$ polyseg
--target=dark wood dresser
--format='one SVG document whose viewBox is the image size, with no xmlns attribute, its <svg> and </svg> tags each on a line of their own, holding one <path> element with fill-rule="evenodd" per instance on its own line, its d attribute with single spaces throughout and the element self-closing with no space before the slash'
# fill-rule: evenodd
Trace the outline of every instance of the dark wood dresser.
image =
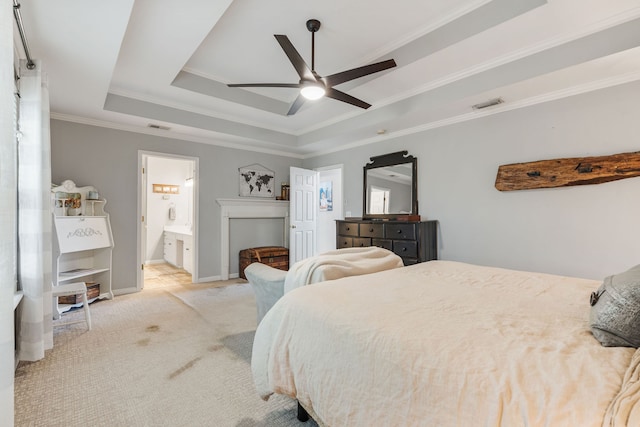
<svg viewBox="0 0 640 427">
<path fill-rule="evenodd" d="M 413 264 L 437 259 L 437 221 L 433 220 L 427 221 L 415 221 L 369 220 L 354 218 L 348 218 L 344 220 L 337 220 L 337 231 L 336 242 L 337 248 L 378 246 L 392 251 L 401 257 L 405 265 Z"/>
</svg>

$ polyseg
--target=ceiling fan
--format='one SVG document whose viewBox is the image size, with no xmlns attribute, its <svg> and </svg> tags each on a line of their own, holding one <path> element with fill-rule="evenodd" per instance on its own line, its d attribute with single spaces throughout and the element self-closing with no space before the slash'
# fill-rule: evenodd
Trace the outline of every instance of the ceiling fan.
<svg viewBox="0 0 640 427">
<path fill-rule="evenodd" d="M 306 63 L 290 41 L 286 35 L 274 35 L 300 77 L 299 83 L 264 83 L 228 84 L 229 87 L 269 87 L 300 88 L 300 93 L 291 106 L 287 115 L 294 115 L 307 99 L 311 100 L 318 99 L 324 96 L 344 102 L 366 109 L 372 105 L 336 89 L 333 87 L 339 84 L 385 70 L 396 66 L 395 60 L 391 59 L 341 72 L 323 77 L 317 74 L 315 70 L 315 34 L 322 24 L 317 19 L 311 19 L 306 22 L 306 27 L 312 34 L 312 56 L 311 69 Z"/>
</svg>

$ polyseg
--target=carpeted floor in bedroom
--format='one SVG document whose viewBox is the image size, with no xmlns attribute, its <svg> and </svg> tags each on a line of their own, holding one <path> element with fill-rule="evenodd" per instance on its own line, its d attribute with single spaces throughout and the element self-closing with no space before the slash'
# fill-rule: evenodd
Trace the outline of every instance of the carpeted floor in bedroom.
<svg viewBox="0 0 640 427">
<path fill-rule="evenodd" d="M 287 427 L 318 426 L 311 420 L 303 425 L 295 417 L 296 401 L 282 396 L 272 396 L 266 403 L 256 394 L 250 370 L 251 347 L 256 326 L 256 311 L 254 295 L 249 284 L 241 279 L 192 285 L 190 274 L 163 264 L 145 267 L 145 289 L 139 293 L 124 295 L 90 304 L 94 329 L 87 331 L 84 323 L 54 327 L 54 346 L 42 361 L 20 364 L 16 372 L 15 385 L 15 426 L 190 426 L 241 427 L 262 426 Z M 82 309 L 64 316 L 83 318 Z"/>
</svg>

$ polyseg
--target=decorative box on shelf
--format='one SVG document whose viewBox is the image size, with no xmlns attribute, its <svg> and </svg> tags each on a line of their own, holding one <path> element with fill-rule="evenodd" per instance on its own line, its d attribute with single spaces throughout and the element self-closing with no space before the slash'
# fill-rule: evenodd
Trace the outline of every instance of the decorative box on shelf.
<svg viewBox="0 0 640 427">
<path fill-rule="evenodd" d="M 100 295 L 100 284 L 92 282 L 85 282 L 87 289 L 87 298 L 89 301 L 98 298 Z M 69 295 L 67 296 L 62 296 L 58 297 L 58 304 L 77 304 L 82 303 L 82 295 Z"/>
</svg>

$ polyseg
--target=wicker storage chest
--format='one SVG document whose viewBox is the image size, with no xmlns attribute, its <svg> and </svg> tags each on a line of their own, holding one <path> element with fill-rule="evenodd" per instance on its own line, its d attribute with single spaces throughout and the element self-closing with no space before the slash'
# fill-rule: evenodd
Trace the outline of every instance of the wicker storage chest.
<svg viewBox="0 0 640 427">
<path fill-rule="evenodd" d="M 250 264 L 255 262 L 259 262 L 281 270 L 287 271 L 289 268 L 289 251 L 286 247 L 272 246 L 266 246 L 241 250 L 239 254 L 239 274 L 241 278 L 246 279 L 244 272 L 245 268 Z"/>
</svg>

